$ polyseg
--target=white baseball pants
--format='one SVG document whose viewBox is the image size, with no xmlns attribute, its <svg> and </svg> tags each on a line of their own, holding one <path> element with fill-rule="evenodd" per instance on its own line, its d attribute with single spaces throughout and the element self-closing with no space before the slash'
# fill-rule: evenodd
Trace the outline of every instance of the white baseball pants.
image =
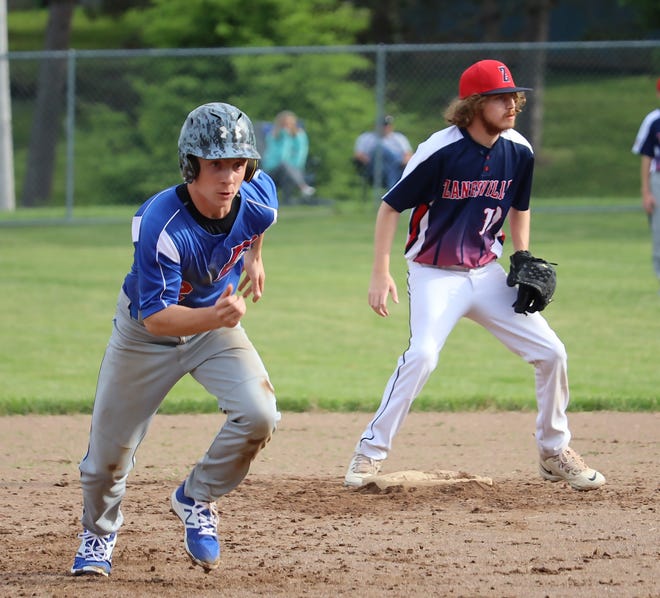
<svg viewBox="0 0 660 598">
<path fill-rule="evenodd" d="M 410 340 L 385 388 L 380 406 L 357 444 L 356 451 L 374 459 L 385 459 L 391 449 L 393 440 L 404 421 L 413 402 L 437 365 L 439 356 L 448 336 L 460 319 L 466 317 L 483 326 L 513 352 L 535 367 L 536 397 L 538 410 L 535 435 L 540 457 L 545 458 L 557 454 L 569 444 L 570 438 L 566 413 L 569 397 L 567 377 L 567 357 L 564 345 L 539 313 L 527 315 L 514 313 L 512 306 L 518 290 L 506 285 L 506 273 L 497 261 L 483 267 L 465 271 L 450 270 L 409 262 L 408 285 L 410 304 Z"/>
</svg>

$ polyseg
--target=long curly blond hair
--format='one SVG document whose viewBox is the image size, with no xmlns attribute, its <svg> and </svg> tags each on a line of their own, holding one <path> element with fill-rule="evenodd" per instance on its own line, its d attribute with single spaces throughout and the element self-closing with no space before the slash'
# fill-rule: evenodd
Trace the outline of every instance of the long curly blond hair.
<svg viewBox="0 0 660 598">
<path fill-rule="evenodd" d="M 489 96 L 485 95 L 474 94 L 463 99 L 457 98 L 451 102 L 444 113 L 444 117 L 447 122 L 462 128 L 469 126 L 473 122 L 474 118 L 482 109 L 483 105 Z M 526 103 L 526 97 L 524 92 L 517 92 L 515 95 L 515 107 L 516 113 L 520 113 Z"/>
</svg>

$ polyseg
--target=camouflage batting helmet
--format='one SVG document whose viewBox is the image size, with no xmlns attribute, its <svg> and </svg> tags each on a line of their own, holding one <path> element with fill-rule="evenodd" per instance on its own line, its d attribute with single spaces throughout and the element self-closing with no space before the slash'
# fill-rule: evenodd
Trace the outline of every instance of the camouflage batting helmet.
<svg viewBox="0 0 660 598">
<path fill-rule="evenodd" d="M 192 182 L 199 173 L 199 162 L 192 157 L 211 159 L 248 158 L 245 180 L 251 179 L 257 166 L 257 160 L 261 157 L 256 148 L 256 139 L 253 126 L 248 116 L 233 105 L 216 102 L 202 105 L 193 110 L 187 117 L 182 127 L 178 143 L 179 163 L 182 175 L 186 182 Z"/>
</svg>

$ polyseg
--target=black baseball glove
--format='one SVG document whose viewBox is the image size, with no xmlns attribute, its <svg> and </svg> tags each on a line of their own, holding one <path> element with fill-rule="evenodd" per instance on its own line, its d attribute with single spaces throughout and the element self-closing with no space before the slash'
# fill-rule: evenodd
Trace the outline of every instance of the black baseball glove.
<svg viewBox="0 0 660 598">
<path fill-rule="evenodd" d="M 516 251 L 510 258 L 510 269 L 507 279 L 508 286 L 512 287 L 518 284 L 518 294 L 516 300 L 512 305 L 516 313 L 532 313 L 543 310 L 551 301 L 556 287 L 556 271 L 552 264 L 543 259 L 534 257 L 529 251 Z"/>
</svg>

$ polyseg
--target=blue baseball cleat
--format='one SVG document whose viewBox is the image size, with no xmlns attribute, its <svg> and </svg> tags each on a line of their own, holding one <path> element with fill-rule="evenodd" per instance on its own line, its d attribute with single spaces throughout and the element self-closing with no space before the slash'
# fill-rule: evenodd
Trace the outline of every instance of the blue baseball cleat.
<svg viewBox="0 0 660 598">
<path fill-rule="evenodd" d="M 185 528 L 184 542 L 186 551 L 194 563 L 209 571 L 218 567 L 220 555 L 220 547 L 217 535 L 218 516 L 215 502 L 203 503 L 188 497 L 184 494 L 184 484 L 180 485 L 171 495 L 172 510 L 181 520 L 184 524 Z"/>
<path fill-rule="evenodd" d="M 108 535 L 102 536 L 97 535 L 85 529 L 80 536 L 82 540 L 81 544 L 75 556 L 73 565 L 71 569 L 71 573 L 76 576 L 88 574 L 93 574 L 107 577 L 110 574 L 112 565 L 112 554 L 116 541 L 117 534 L 114 532 Z"/>
</svg>

